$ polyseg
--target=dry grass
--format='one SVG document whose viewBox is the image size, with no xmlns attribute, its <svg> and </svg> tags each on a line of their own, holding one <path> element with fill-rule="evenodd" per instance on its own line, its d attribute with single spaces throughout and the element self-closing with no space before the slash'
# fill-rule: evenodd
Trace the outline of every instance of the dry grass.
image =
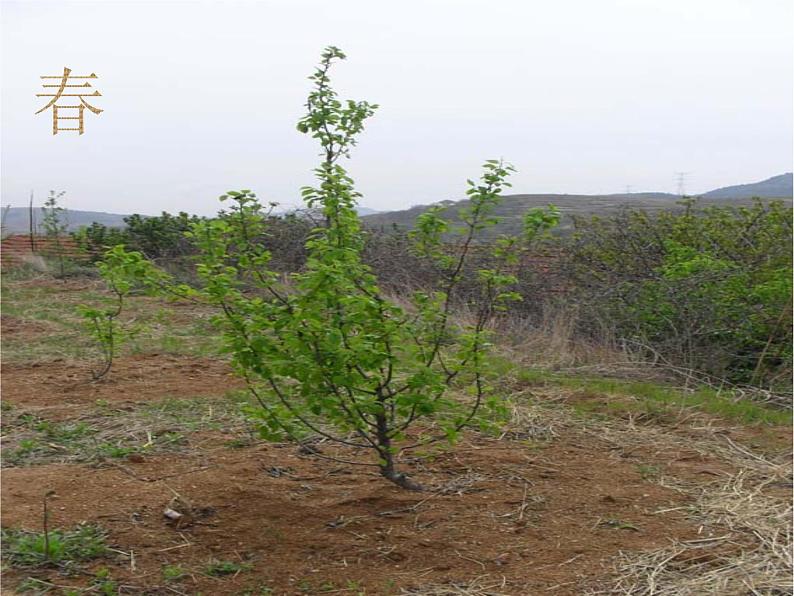
<svg viewBox="0 0 794 596">
<path fill-rule="evenodd" d="M 565 390 L 545 388 L 533 391 L 533 400 L 529 403 L 518 395 L 512 395 L 509 420 L 501 438 L 544 440 L 569 432 L 583 432 L 603 442 L 616 459 L 635 454 L 668 463 L 682 455 L 698 455 L 718 467 L 713 473 L 718 479 L 711 482 L 702 479 L 712 477 L 713 471 L 697 480 L 687 480 L 687 475 L 665 470 L 658 475 L 657 482 L 690 498 L 692 503 L 681 508 L 700 528 L 701 537 L 687 541 L 677 541 L 664 548 L 646 552 L 624 552 L 612 562 L 612 579 L 590 587 L 586 594 L 598 595 L 612 594 L 630 596 L 779 595 L 792 593 L 792 509 L 790 497 L 791 477 L 790 453 L 762 454 L 730 438 L 732 431 L 742 429 L 724 426 L 702 413 L 683 410 L 674 423 L 662 426 L 640 417 L 624 419 L 597 419 L 577 417 L 563 404 Z M 521 589 L 487 576 L 471 582 L 432 584 L 405 590 L 401 593 L 423 596 L 520 594 Z M 447 488 L 470 490 L 482 479 L 471 470 Z M 659 510 L 661 516 L 671 510 Z"/>
<path fill-rule="evenodd" d="M 668 453 L 695 452 L 721 461 L 732 470 L 711 483 L 685 481 L 673 475 L 662 474 L 658 481 L 664 486 L 692 497 L 692 504 L 684 509 L 698 525 L 704 538 L 685 542 L 677 542 L 665 548 L 643 553 L 623 553 L 615 562 L 616 581 L 611 587 L 594 590 L 591 594 L 694 596 L 704 594 L 726 596 L 792 594 L 792 548 L 791 461 L 789 453 L 764 456 L 732 440 L 726 428 L 721 428 L 701 417 L 692 417 L 671 428 L 636 424 L 633 420 L 586 422 L 584 430 L 617 447 L 616 451 L 624 453 L 640 449 L 653 452 L 663 459 Z"/>
<path fill-rule="evenodd" d="M 697 493 L 697 499 L 689 509 L 690 514 L 719 535 L 702 539 L 676 543 L 666 548 L 644 553 L 624 553 L 617 562 L 618 579 L 613 588 L 602 593 L 638 596 L 664 595 L 677 596 L 708 594 L 731 595 L 790 594 L 792 589 L 792 574 L 791 505 L 788 500 L 768 494 L 765 490 L 775 479 L 744 470 L 726 480 L 697 490 L 668 481 L 666 485 L 691 494 Z"/>
<path fill-rule="evenodd" d="M 541 369 L 569 375 L 603 376 L 623 379 L 674 384 L 685 390 L 707 387 L 719 392 L 727 391 L 737 398 L 788 410 L 792 409 L 792 394 L 782 382 L 776 391 L 748 385 L 738 385 L 706 373 L 674 364 L 649 346 L 636 341 L 618 340 L 611 329 L 603 327 L 596 338 L 586 340 L 577 334 L 577 314 L 571 310 L 546 308 L 541 321 L 513 316 L 506 316 L 494 324 L 493 329 L 504 341 L 500 342 L 499 351 L 513 362 L 534 369 Z"/>
<path fill-rule="evenodd" d="M 609 330 L 604 329 L 598 341 L 584 341 L 576 335 L 577 320 L 574 313 L 568 310 L 544 309 L 543 318 L 539 322 L 532 319 L 508 316 L 498 321 L 495 326 L 499 335 L 508 339 L 502 346 L 507 346 L 510 353 L 517 361 L 532 367 L 552 370 L 575 369 L 582 367 L 592 367 L 625 368 L 634 373 L 638 370 L 644 370 L 646 375 L 649 368 L 646 360 L 628 349 L 625 345 L 619 347 Z M 527 355 L 531 355 L 531 361 L 527 361 Z M 660 376 L 657 371 L 655 378 Z"/>
<path fill-rule="evenodd" d="M 507 587 L 507 583 L 504 578 L 497 580 L 485 576 L 466 582 L 452 582 L 441 584 L 428 584 L 415 588 L 402 589 L 401 594 L 417 596 L 508 596 L 517 592 L 512 591 L 506 592 Z"/>
</svg>

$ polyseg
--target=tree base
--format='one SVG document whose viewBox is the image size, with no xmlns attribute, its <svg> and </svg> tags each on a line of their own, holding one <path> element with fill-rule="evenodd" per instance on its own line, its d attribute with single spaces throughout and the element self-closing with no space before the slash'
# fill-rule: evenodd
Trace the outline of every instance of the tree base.
<svg viewBox="0 0 794 596">
<path fill-rule="evenodd" d="M 403 473 L 396 472 L 392 470 L 385 470 L 381 469 L 381 475 L 398 486 L 404 489 L 419 492 L 424 491 L 424 488 L 419 484 L 410 479 L 408 476 Z"/>
</svg>

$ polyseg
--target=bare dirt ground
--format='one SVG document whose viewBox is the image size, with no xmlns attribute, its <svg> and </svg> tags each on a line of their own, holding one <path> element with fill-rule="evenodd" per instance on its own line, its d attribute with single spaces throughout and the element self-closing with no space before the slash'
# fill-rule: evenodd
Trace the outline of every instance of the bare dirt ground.
<svg viewBox="0 0 794 596">
<path fill-rule="evenodd" d="M 46 362 L 14 363 L 3 366 L 4 401 L 52 419 L 63 419 L 94 405 L 99 399 L 118 405 L 175 398 L 193 398 L 203 396 L 223 395 L 227 391 L 244 386 L 239 378 L 234 377 L 226 362 L 204 358 L 189 358 L 165 354 L 150 354 L 121 358 L 113 364 L 112 374 L 101 382 L 91 382 L 92 363 L 60 360 Z"/>
<path fill-rule="evenodd" d="M 514 388 L 511 419 L 499 437 L 469 431 L 455 448 L 423 458 L 403 457 L 402 468 L 428 488 L 424 493 L 406 492 L 361 468 L 345 466 L 302 453 L 296 445 L 267 443 L 245 434 L 246 422 L 234 413 L 228 393 L 241 387 L 222 359 L 152 352 L 120 358 L 107 381 L 89 383 L 90 361 L 61 359 L 5 364 L 2 381 L 4 412 L 3 528 L 42 529 L 42 499 L 50 490 L 50 527 L 69 528 L 81 523 L 97 524 L 106 530 L 112 555 L 86 564 L 77 575 L 64 575 L 53 569 L 19 569 L 4 565 L 3 594 L 12 594 L 27 577 L 39 578 L 39 593 L 100 593 L 92 582 L 99 568 L 106 567 L 114 581 L 113 594 L 563 594 L 790 594 L 790 477 L 789 427 L 752 427 L 687 411 L 655 420 L 576 415 L 567 404 L 581 398 L 562 388 Z M 3 319 L 3 332 L 30 342 L 38 342 L 51 323 L 15 317 Z M 233 573 L 209 572 L 212 562 L 234 562 Z M 162 514 L 167 507 L 184 514 L 177 523 Z M 316 446 L 327 454 L 340 453 L 320 442 Z M 185 571 L 177 578 L 167 576 L 169 567 Z"/>
<path fill-rule="evenodd" d="M 697 528 L 679 512 L 655 516 L 654 511 L 687 503 L 676 492 L 645 482 L 631 464 L 616 461 L 586 443 L 555 453 L 553 461 L 539 455 L 534 459 L 498 441 L 475 441 L 422 467 L 415 475 L 441 492 L 409 493 L 384 483 L 380 478 L 299 456 L 293 447 L 259 446 L 231 451 L 219 449 L 174 458 L 167 456 L 88 469 L 72 465 L 49 465 L 9 470 L 4 481 L 5 523 L 35 528 L 40 522 L 42 493 L 55 489 L 58 522 L 66 526 L 93 520 L 108 528 L 117 549 L 135 552 L 135 572 L 127 561 L 119 561 L 113 575 L 129 586 L 153 588 L 161 583 L 160 568 L 167 564 L 200 570 L 211 558 L 251 562 L 255 569 L 222 582 L 196 572 L 184 587 L 187 592 L 219 590 L 233 595 L 262 582 L 281 594 L 319 591 L 324 584 L 344 589 L 351 582 L 373 593 L 387 593 L 391 581 L 402 588 L 487 576 L 505 579 L 504 593 L 529 593 L 553 588 L 558 593 L 580 593 L 584 581 L 600 577 L 604 561 L 620 551 L 665 546 L 669 539 L 697 538 Z M 177 494 L 201 514 L 182 528 L 169 526 L 161 512 Z"/>
</svg>

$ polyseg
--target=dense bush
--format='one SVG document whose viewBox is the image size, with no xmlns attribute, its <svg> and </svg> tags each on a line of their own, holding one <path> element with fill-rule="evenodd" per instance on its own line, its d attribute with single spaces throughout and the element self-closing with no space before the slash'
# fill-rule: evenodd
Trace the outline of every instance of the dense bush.
<svg viewBox="0 0 794 596">
<path fill-rule="evenodd" d="M 125 228 L 112 228 L 96 222 L 72 234 L 75 239 L 82 248 L 98 259 L 104 251 L 121 243 L 142 253 L 151 259 L 160 261 L 173 260 L 185 256 L 191 252 L 190 245 L 185 239 L 185 233 L 189 231 L 192 225 L 203 218 L 182 212 L 176 215 L 164 212 L 159 216 L 142 216 L 138 214 L 131 215 L 124 218 Z"/>
<path fill-rule="evenodd" d="M 102 258 L 102 254 L 107 250 L 117 245 L 130 243 L 130 238 L 125 229 L 121 228 L 110 227 L 93 221 L 90 226 L 83 226 L 77 231 L 71 234 L 78 246 L 90 256 L 91 260 L 95 262 Z"/>
<path fill-rule="evenodd" d="M 568 278 L 566 301 L 577 306 L 582 332 L 593 334 L 609 327 L 618 338 L 644 348 L 651 357 L 734 381 L 770 386 L 787 381 L 792 353 L 792 215 L 781 202 L 757 202 L 751 207 L 698 207 L 696 201 L 686 200 L 679 211 L 661 212 L 652 216 L 642 210 L 628 209 L 613 218 L 576 221 L 576 234 L 564 247 Z"/>
</svg>

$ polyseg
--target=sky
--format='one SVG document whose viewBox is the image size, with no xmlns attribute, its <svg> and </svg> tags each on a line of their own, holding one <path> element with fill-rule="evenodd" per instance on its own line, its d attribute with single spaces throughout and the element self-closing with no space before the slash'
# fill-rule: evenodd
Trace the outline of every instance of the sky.
<svg viewBox="0 0 794 596">
<path fill-rule="evenodd" d="M 219 208 L 217 196 L 230 189 L 252 188 L 261 199 L 290 207 L 300 205 L 299 187 L 310 183 L 319 158 L 315 141 L 295 131 L 310 87 L 309 77 L 324 46 L 339 45 L 349 57 L 332 71 L 333 83 L 343 99 L 367 100 L 381 105 L 345 166 L 356 181 L 366 207 L 387 211 L 463 197 L 466 179 L 478 176 L 483 160 L 502 157 L 519 169 L 513 180 L 514 193 L 621 193 L 627 190 L 676 192 L 675 172 L 686 172 L 687 193 L 758 180 L 792 170 L 794 59 L 791 0 L 505 0 L 290 1 L 58 2 L 2 0 L 0 159 L 3 205 L 25 206 L 32 190 L 39 205 L 51 189 L 66 191 L 63 202 L 67 208 L 126 213 L 190 212 L 209 216 Z M 52 132 L 52 111 L 34 113 L 46 104 L 41 75 L 60 75 L 67 66 L 74 75 L 97 74 L 91 85 L 103 94 L 88 101 L 103 113 L 85 113 L 85 133 Z"/>
</svg>

